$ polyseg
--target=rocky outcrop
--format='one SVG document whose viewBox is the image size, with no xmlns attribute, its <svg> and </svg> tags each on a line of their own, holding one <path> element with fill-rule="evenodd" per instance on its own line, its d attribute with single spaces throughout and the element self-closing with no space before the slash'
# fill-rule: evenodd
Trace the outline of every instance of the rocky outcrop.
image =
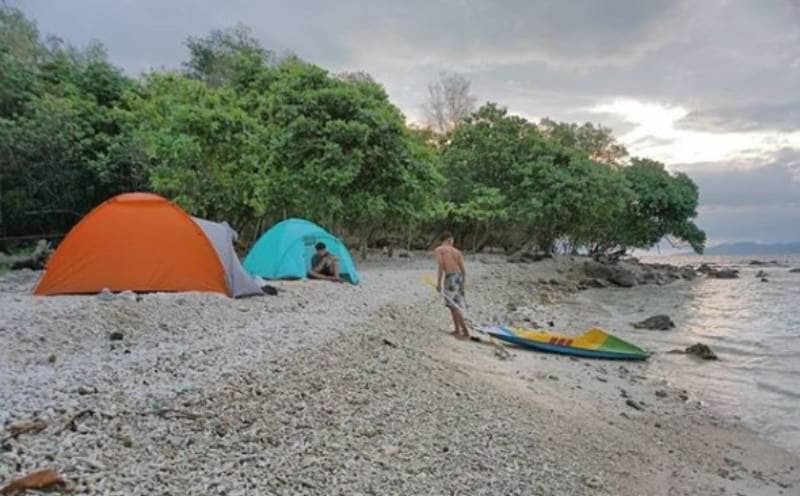
<svg viewBox="0 0 800 496">
<path fill-rule="evenodd" d="M 551 257 L 551 255 L 546 253 L 542 253 L 534 252 L 523 250 L 519 250 L 513 254 L 508 257 L 507 260 L 510 263 L 531 263 L 540 261 Z"/>
<path fill-rule="evenodd" d="M 674 323 L 668 315 L 656 315 L 639 322 L 631 324 L 633 327 L 638 329 L 661 330 L 668 330 L 675 327 Z"/>
<path fill-rule="evenodd" d="M 589 279 L 605 280 L 619 287 L 634 287 L 638 282 L 635 273 L 631 270 L 619 265 L 610 265 L 592 261 L 588 261 L 584 263 L 584 272 Z"/>
<path fill-rule="evenodd" d="M 713 269 L 710 271 L 706 272 L 706 276 L 710 278 L 721 279 L 735 279 L 739 277 L 739 271 L 735 269 Z"/>
</svg>

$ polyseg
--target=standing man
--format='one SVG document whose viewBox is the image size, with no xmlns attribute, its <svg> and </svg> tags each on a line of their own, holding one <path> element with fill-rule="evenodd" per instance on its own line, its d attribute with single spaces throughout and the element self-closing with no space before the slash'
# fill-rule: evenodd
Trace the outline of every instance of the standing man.
<svg viewBox="0 0 800 496">
<path fill-rule="evenodd" d="M 454 247 L 454 239 L 451 233 L 445 233 L 442 237 L 442 244 L 435 249 L 435 253 L 438 267 L 437 276 L 437 290 L 445 296 L 445 304 L 450 310 L 455 329 L 451 334 L 455 337 L 461 339 L 468 339 L 470 336 L 465 323 L 463 312 L 465 306 L 464 289 L 466 274 L 463 255 L 459 250 Z"/>
</svg>

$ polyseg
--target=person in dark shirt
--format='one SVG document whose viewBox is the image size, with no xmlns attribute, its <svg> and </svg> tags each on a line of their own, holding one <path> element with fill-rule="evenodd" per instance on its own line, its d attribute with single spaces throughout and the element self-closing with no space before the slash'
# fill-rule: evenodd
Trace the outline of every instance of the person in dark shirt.
<svg viewBox="0 0 800 496">
<path fill-rule="evenodd" d="M 342 282 L 339 272 L 339 266 L 337 258 L 327 250 L 326 246 L 323 242 L 319 242 L 315 245 L 316 253 L 312 256 L 311 265 L 311 269 L 309 273 L 309 278 L 327 280 L 338 282 Z"/>
</svg>

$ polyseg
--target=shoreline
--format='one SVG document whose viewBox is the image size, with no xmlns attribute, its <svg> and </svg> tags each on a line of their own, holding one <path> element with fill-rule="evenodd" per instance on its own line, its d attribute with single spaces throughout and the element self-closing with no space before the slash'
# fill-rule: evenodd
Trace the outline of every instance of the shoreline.
<svg viewBox="0 0 800 496">
<path fill-rule="evenodd" d="M 800 484 L 800 459 L 704 406 L 701 402 L 650 373 L 647 363 L 586 360 L 512 349 L 513 359 L 501 362 L 489 347 L 448 337 L 449 319 L 438 297 L 420 279 L 432 270 L 432 263 L 413 254 L 410 260 L 372 260 L 363 265 L 364 283 L 358 288 L 302 281 L 277 283 L 285 292 L 278 296 L 237 300 L 202 294 L 156 294 L 102 301 L 97 296 L 35 298 L 25 291 L 32 281 L 14 282 L 0 277 L 0 303 L 6 310 L 0 318 L 0 404 L 0 424 L 4 427 L 37 417 L 48 425 L 40 433 L 26 433 L 6 442 L 12 450 L 0 450 L 0 485 L 39 468 L 53 467 L 79 488 L 93 494 L 150 494 L 171 491 L 208 494 L 454 493 L 489 494 L 788 494 Z M 490 321 L 497 312 L 523 320 L 526 312 L 554 320 L 557 328 L 571 321 L 559 305 L 529 299 L 535 290 L 537 298 L 569 302 L 573 288 L 551 282 L 570 274 L 563 260 L 524 264 L 468 262 L 468 301 L 472 314 Z M 63 432 L 58 431 L 76 412 L 91 411 Z M 110 342 L 110 331 L 121 329 L 123 339 Z M 644 405 L 642 411 L 627 405 L 628 398 Z"/>
</svg>

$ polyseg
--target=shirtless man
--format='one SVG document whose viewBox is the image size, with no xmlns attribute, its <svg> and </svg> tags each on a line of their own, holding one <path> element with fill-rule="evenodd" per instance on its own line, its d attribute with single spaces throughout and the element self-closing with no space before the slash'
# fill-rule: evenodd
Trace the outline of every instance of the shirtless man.
<svg viewBox="0 0 800 496">
<path fill-rule="evenodd" d="M 318 242 L 315 246 L 316 253 L 312 256 L 311 265 L 311 269 L 308 275 L 309 278 L 327 280 L 338 282 L 342 282 L 339 271 L 339 266 L 337 258 L 327 250 L 326 245 L 322 242 Z"/>
<path fill-rule="evenodd" d="M 435 253 L 438 267 L 437 276 L 437 290 L 445 296 L 445 304 L 450 310 L 455 329 L 451 334 L 455 337 L 461 339 L 468 339 L 470 336 L 462 313 L 465 306 L 464 289 L 466 274 L 463 255 L 459 250 L 454 247 L 454 237 L 449 233 L 444 233 L 441 245 L 435 249 Z"/>
</svg>

